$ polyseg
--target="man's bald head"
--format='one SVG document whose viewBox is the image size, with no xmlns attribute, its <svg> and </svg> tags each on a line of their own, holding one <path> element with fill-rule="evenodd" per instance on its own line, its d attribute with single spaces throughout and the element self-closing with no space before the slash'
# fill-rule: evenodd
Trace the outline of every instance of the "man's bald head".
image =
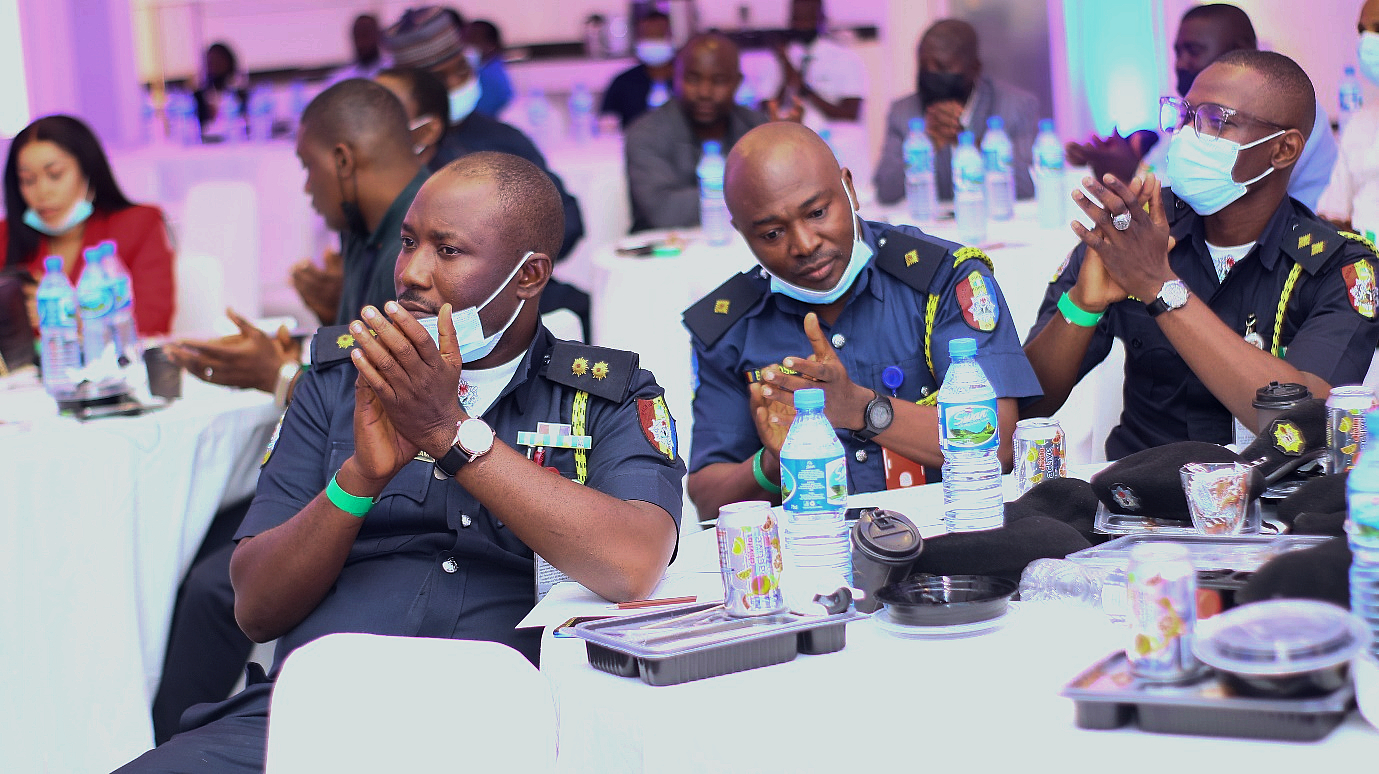
<svg viewBox="0 0 1379 774">
<path fill-rule="evenodd" d="M 936 22 L 928 28 L 921 38 L 919 46 L 919 56 L 923 57 L 927 51 L 939 56 L 950 56 L 962 58 L 974 62 L 978 61 L 978 37 L 975 28 L 968 22 L 957 19 L 946 19 Z"/>
<path fill-rule="evenodd" d="M 836 158 L 826 143 L 811 129 L 792 122 L 770 122 L 751 130 L 736 143 L 727 157 L 725 171 L 725 199 L 735 219 L 748 198 L 756 198 L 761 194 L 795 188 L 802 182 L 819 185 L 838 184 L 841 170 Z"/>
<path fill-rule="evenodd" d="M 742 80 L 738 46 L 724 35 L 717 33 L 707 33 L 694 36 L 684 46 L 675 59 L 674 86 L 676 97 L 687 119 L 698 128 L 725 124 L 734 104 L 734 95 Z"/>
<path fill-rule="evenodd" d="M 323 147 L 332 147 L 342 144 L 348 145 L 358 157 L 361 166 L 367 166 L 368 162 L 385 163 L 413 157 L 406 110 L 398 99 L 385 87 L 366 79 L 349 79 L 329 87 L 309 103 L 301 117 L 301 134 Z"/>
<path fill-rule="evenodd" d="M 559 253 L 564 238 L 564 212 L 560 195 L 550 177 L 532 163 L 515 155 L 497 152 L 475 152 L 461 157 L 436 172 L 432 177 L 490 181 L 498 210 L 501 216 L 500 233 L 510 251 L 521 254 L 529 250 L 546 255 L 553 260 Z"/>
<path fill-rule="evenodd" d="M 1212 66 L 1241 68 L 1257 77 L 1260 87 L 1253 95 L 1254 104 L 1234 106 L 1241 110 L 1282 126 L 1300 131 L 1305 138 L 1309 136 L 1315 121 L 1316 98 L 1313 84 L 1300 66 L 1291 58 L 1275 52 L 1243 49 L 1225 53 Z"/>
</svg>

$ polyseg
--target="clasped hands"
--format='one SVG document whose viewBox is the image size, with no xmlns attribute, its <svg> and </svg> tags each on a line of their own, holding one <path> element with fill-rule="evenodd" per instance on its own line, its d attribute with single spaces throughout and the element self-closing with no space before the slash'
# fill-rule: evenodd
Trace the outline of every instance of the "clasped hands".
<svg viewBox="0 0 1379 774">
<path fill-rule="evenodd" d="M 795 391 L 812 388 L 825 390 L 825 413 L 834 428 L 859 429 L 864 426 L 865 408 L 874 396 L 873 391 L 854 383 L 850 378 L 844 365 L 822 331 L 816 314 L 810 313 L 804 319 L 804 330 L 813 351 L 808 357 L 785 357 L 780 364 L 762 368 L 761 380 L 750 385 L 750 406 L 758 434 L 765 450 L 762 463 L 763 470 L 778 470 L 780 450 L 795 414 L 793 402 Z"/>
<path fill-rule="evenodd" d="M 1148 303 L 1157 296 L 1164 282 L 1175 278 L 1168 256 L 1174 245 L 1162 201 L 1160 181 L 1152 174 L 1134 178 L 1128 185 L 1108 173 L 1099 182 L 1090 177 L 1084 179 L 1083 185 L 1103 206 L 1098 205 L 1079 189 L 1072 193 L 1073 199 L 1096 226 L 1090 230 L 1079 222 L 1073 222 L 1070 227 L 1088 249 L 1076 283 L 1068 293 L 1078 307 L 1090 312 L 1101 312 L 1111 304 L 1131 296 Z M 1113 220 L 1119 215 L 1123 224 L 1127 213 L 1130 220 L 1125 229 L 1117 229 Z"/>
</svg>

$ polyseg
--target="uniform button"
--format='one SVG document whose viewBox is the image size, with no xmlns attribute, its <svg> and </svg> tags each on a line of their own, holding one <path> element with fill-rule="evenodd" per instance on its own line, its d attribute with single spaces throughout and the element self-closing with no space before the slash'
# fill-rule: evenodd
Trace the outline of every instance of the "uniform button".
<svg viewBox="0 0 1379 774">
<path fill-rule="evenodd" d="M 845 336 L 840 333 L 835 333 L 831 339 L 832 346 L 836 349 L 840 349 L 843 348 L 847 341 Z"/>
<path fill-rule="evenodd" d="M 472 525 L 472 521 L 471 517 L 465 514 L 461 514 L 461 526 L 466 529 Z"/>
<path fill-rule="evenodd" d="M 868 460 L 869 456 L 867 452 L 863 449 L 859 449 L 855 452 L 854 456 L 857 462 L 864 463 Z"/>
<path fill-rule="evenodd" d="M 887 238 L 883 237 L 878 240 L 878 246 L 880 247 L 884 247 L 887 242 Z"/>
<path fill-rule="evenodd" d="M 452 557 L 448 557 L 442 564 L 443 570 L 447 573 L 452 574 L 457 572 L 459 567 L 458 562 Z"/>
<path fill-rule="evenodd" d="M 922 397 L 927 397 L 930 393 L 930 388 L 926 386 L 921 388 L 920 392 Z"/>
</svg>

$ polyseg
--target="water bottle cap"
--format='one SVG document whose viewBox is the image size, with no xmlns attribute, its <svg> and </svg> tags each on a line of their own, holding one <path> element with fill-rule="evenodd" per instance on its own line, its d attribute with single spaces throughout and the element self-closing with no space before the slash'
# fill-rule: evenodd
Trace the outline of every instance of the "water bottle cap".
<svg viewBox="0 0 1379 774">
<path fill-rule="evenodd" d="M 975 141 L 974 134 L 970 131 L 963 131 L 958 136 L 958 142 L 959 146 L 975 146 Z"/>
<path fill-rule="evenodd" d="M 1054 123 L 1053 119 L 1041 119 L 1039 123 L 1039 132 L 1054 132 Z"/>
<path fill-rule="evenodd" d="M 100 245 L 97 245 L 83 250 L 83 255 L 85 262 L 89 264 L 98 263 L 104 258 L 104 251 Z"/>
<path fill-rule="evenodd" d="M 710 140 L 703 143 L 703 153 L 707 155 L 711 154 L 716 155 L 721 154 L 722 150 L 721 142 L 714 140 Z"/>
<path fill-rule="evenodd" d="M 909 118 L 908 127 L 909 132 L 914 133 L 925 132 L 925 121 L 922 117 Z"/>
<path fill-rule="evenodd" d="M 1344 69 L 1344 76 L 1353 76 L 1357 73 L 1355 67 L 1351 66 L 1346 66 Z"/>
<path fill-rule="evenodd" d="M 1002 116 L 990 116 L 987 120 L 987 129 L 1004 129 L 1004 122 Z"/>
<path fill-rule="evenodd" d="M 797 410 L 805 410 L 820 409 L 824 407 L 825 403 L 825 394 L 823 390 L 815 388 L 798 390 L 794 392 L 794 405 Z"/>
<path fill-rule="evenodd" d="M 45 271 L 51 273 L 61 272 L 63 265 L 63 257 L 56 255 L 49 255 L 44 260 Z"/>
<path fill-rule="evenodd" d="M 949 340 L 949 352 L 950 358 L 970 357 L 976 354 L 977 348 L 975 338 L 963 337 Z"/>
</svg>

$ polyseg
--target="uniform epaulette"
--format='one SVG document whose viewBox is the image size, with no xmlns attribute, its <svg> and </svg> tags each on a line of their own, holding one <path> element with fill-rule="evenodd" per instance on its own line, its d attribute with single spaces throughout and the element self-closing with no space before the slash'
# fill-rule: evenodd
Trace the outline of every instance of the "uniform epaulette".
<svg viewBox="0 0 1379 774">
<path fill-rule="evenodd" d="M 356 346 L 355 337 L 350 331 L 348 325 L 321 327 L 313 338 L 312 347 L 312 367 L 319 369 L 342 362 L 350 360 L 350 353 Z"/>
<path fill-rule="evenodd" d="M 1294 228 L 1286 232 L 1281 241 L 1280 249 L 1311 274 L 1315 274 L 1325 263 L 1343 247 L 1345 240 L 1336 229 L 1323 221 L 1299 217 L 1294 224 Z"/>
<path fill-rule="evenodd" d="M 626 397 L 633 376 L 639 366 L 639 357 L 636 353 L 567 341 L 557 341 L 551 348 L 545 374 L 548 380 L 580 390 L 611 401 L 620 402 Z"/>
<path fill-rule="evenodd" d="M 877 238 L 876 266 L 921 293 L 928 293 L 933 278 L 949 254 L 949 249 L 942 244 L 918 238 L 896 230 L 886 230 Z"/>
<path fill-rule="evenodd" d="M 742 318 L 766 292 L 762 284 L 753 280 L 758 270 L 754 269 L 734 276 L 687 309 L 683 314 L 683 320 L 686 327 L 709 346 L 714 345 L 736 322 Z"/>
</svg>

